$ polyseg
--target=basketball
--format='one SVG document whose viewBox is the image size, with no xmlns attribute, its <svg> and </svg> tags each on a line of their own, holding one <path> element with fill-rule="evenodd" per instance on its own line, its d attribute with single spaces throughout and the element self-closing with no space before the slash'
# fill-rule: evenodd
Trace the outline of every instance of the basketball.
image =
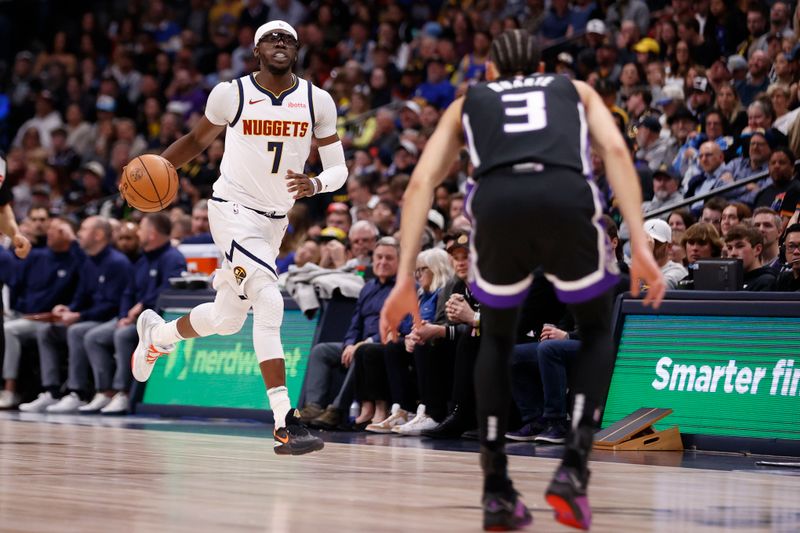
<svg viewBox="0 0 800 533">
<path fill-rule="evenodd" d="M 151 154 L 146 154 L 137 157 L 129 162 L 123 171 L 119 187 L 120 193 L 130 206 L 144 212 L 158 212 L 167 207 L 176 197 L 178 190 L 178 177 L 175 169 L 171 163 L 159 155 Z"/>
</svg>

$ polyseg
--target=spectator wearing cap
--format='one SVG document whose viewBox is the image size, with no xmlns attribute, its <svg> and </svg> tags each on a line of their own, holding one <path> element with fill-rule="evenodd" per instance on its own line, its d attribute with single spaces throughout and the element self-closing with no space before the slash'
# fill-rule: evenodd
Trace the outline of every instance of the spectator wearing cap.
<svg viewBox="0 0 800 533">
<path fill-rule="evenodd" d="M 703 76 L 696 76 L 693 79 L 689 97 L 687 102 L 687 106 L 692 113 L 697 117 L 699 122 L 702 122 L 705 113 L 713 102 L 713 90 L 707 78 Z"/>
<path fill-rule="evenodd" d="M 769 79 L 768 75 L 771 66 L 771 62 L 766 52 L 761 50 L 755 50 L 751 55 L 748 61 L 748 72 L 744 80 L 736 81 L 734 86 L 738 94 L 743 105 L 749 106 L 755 99 L 756 95 L 767 90 L 769 83 Z"/>
<path fill-rule="evenodd" d="M 732 85 L 726 84 L 721 86 L 717 94 L 715 106 L 723 115 L 730 126 L 730 131 L 731 135 L 738 136 L 747 125 L 748 119 L 746 110 L 742 105 L 737 92 Z"/>
<path fill-rule="evenodd" d="M 663 110 L 663 113 L 659 119 L 663 127 L 668 127 L 670 124 L 670 119 L 679 109 L 684 108 L 685 97 L 682 84 L 666 84 L 660 91 L 660 97 L 655 100 L 655 106 Z"/>
<path fill-rule="evenodd" d="M 608 8 L 605 21 L 608 25 L 619 27 L 623 21 L 630 20 L 635 22 L 640 33 L 645 35 L 648 31 L 650 26 L 650 11 L 646 3 L 641 0 L 630 0 L 626 2 L 614 2 Z"/>
<path fill-rule="evenodd" d="M 752 291 L 772 291 L 776 281 L 776 276 L 774 270 L 768 266 L 763 265 L 760 257 L 763 246 L 763 236 L 759 230 L 749 225 L 740 224 L 732 227 L 725 237 L 725 244 L 728 257 L 740 259 L 743 265 L 744 273 L 744 281 L 743 290 Z"/>
<path fill-rule="evenodd" d="M 341 229 L 346 234 L 350 229 L 353 220 L 351 215 L 349 206 L 341 202 L 334 202 L 329 204 L 326 210 L 326 218 L 325 216 L 326 227 L 333 227 Z"/>
<path fill-rule="evenodd" d="M 631 49 L 636 53 L 636 60 L 639 65 L 644 65 L 660 56 L 660 45 L 656 40 L 650 37 L 644 37 L 637 42 Z"/>
<path fill-rule="evenodd" d="M 437 209 L 429 209 L 427 217 L 427 225 L 433 235 L 433 241 L 432 245 L 436 246 L 439 243 L 441 243 L 444 235 L 445 227 L 445 217 Z"/>
<path fill-rule="evenodd" d="M 556 64 L 554 70 L 557 74 L 565 75 L 571 79 L 575 77 L 574 64 L 574 60 L 572 55 L 567 52 L 562 52 L 558 54 L 556 60 Z"/>
<path fill-rule="evenodd" d="M 683 194 L 679 191 L 681 180 L 680 175 L 675 172 L 671 165 L 663 164 L 653 171 L 653 188 L 654 194 L 652 199 L 647 201 L 643 202 L 642 207 L 645 213 L 659 209 L 663 207 L 677 203 L 684 199 Z M 668 215 L 664 215 L 665 220 Z"/>
<path fill-rule="evenodd" d="M 727 62 L 727 68 L 731 75 L 733 84 L 745 80 L 748 72 L 748 63 L 746 59 L 740 55 L 735 54 L 728 57 Z"/>
<path fill-rule="evenodd" d="M 347 233 L 340 228 L 328 226 L 322 229 L 318 238 L 320 246 L 320 257 L 319 266 L 323 268 L 336 269 L 343 267 L 348 260 L 346 247 Z"/>
<path fill-rule="evenodd" d="M 19 128 L 11 146 L 17 147 L 22 146 L 22 140 L 26 132 L 32 128 L 37 130 L 42 147 L 49 149 L 51 145 L 51 131 L 63 124 L 61 116 L 54 106 L 54 97 L 50 91 L 43 90 L 38 93 L 35 103 L 34 116 L 23 123 Z"/>
<path fill-rule="evenodd" d="M 653 255 L 662 272 L 666 284 L 667 290 L 673 290 L 678 288 L 678 283 L 688 275 L 687 269 L 680 264 L 673 261 L 669 258 L 672 245 L 672 231 L 668 223 L 660 219 L 651 219 L 644 222 L 644 227 L 645 231 L 652 242 L 653 250 Z"/>
<path fill-rule="evenodd" d="M 455 88 L 448 78 L 443 59 L 439 56 L 433 56 L 428 61 L 426 65 L 426 80 L 419 86 L 415 92 L 415 97 L 422 98 L 442 109 L 446 108 L 455 99 Z"/>
<path fill-rule="evenodd" d="M 724 185 L 730 182 L 730 177 L 726 180 L 722 178 L 728 171 L 724 164 L 724 156 L 722 151 L 718 144 L 712 141 L 707 141 L 700 146 L 698 157 L 701 172 L 693 177 L 686 183 L 684 195 L 688 198 L 711 191 Z M 699 215 L 703 207 L 703 201 L 698 201 L 691 205 L 691 209 L 695 215 Z"/>
<path fill-rule="evenodd" d="M 748 157 L 742 156 L 730 161 L 727 166 L 726 173 L 722 178 L 728 182 L 737 181 L 761 173 L 766 173 L 769 169 L 769 164 L 772 148 L 775 144 L 774 130 L 767 131 L 757 130 L 750 135 L 747 151 Z M 770 184 L 770 177 L 765 177 L 757 182 L 748 184 L 742 189 L 732 191 L 725 196 L 752 206 L 759 191 Z"/>
<path fill-rule="evenodd" d="M 403 130 L 412 129 L 420 129 L 420 116 L 422 112 L 422 109 L 419 103 L 414 100 L 406 100 L 400 109 L 398 119 L 399 125 L 399 129 Z"/>
<path fill-rule="evenodd" d="M 670 145 L 668 139 L 660 137 L 661 125 L 657 118 L 650 116 L 645 116 L 639 121 L 636 134 L 636 138 L 638 149 L 636 153 L 637 158 L 645 161 L 652 172 L 657 169 L 662 165 L 670 164 L 674 158 L 676 151 Z"/>
<path fill-rule="evenodd" d="M 81 167 L 81 172 L 79 186 L 70 191 L 68 198 L 68 202 L 75 210 L 75 214 L 80 219 L 91 216 L 100 214 L 103 202 L 106 197 L 103 187 L 106 172 L 102 164 L 97 161 L 90 161 Z"/>
<path fill-rule="evenodd" d="M 411 174 L 417 162 L 418 149 L 414 143 L 406 139 L 401 139 L 395 150 L 391 164 L 384 175 L 388 177 L 400 174 Z"/>
<path fill-rule="evenodd" d="M 680 106 L 668 117 L 667 122 L 670 132 L 670 140 L 676 151 L 676 160 L 672 162 L 677 171 L 680 166 L 675 164 L 681 156 L 680 150 L 686 145 L 692 134 L 696 132 L 697 122 L 697 118 L 684 106 Z"/>
</svg>

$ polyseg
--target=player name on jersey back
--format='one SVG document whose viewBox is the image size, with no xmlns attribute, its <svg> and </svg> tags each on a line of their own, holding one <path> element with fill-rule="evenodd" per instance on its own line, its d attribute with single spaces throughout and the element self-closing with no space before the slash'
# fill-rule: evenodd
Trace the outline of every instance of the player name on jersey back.
<svg viewBox="0 0 800 533">
<path fill-rule="evenodd" d="M 547 87 L 554 80 L 554 76 L 539 76 L 535 77 L 518 78 L 511 80 L 502 80 L 488 83 L 487 87 L 496 92 L 502 92 L 506 90 L 528 87 Z"/>
<path fill-rule="evenodd" d="M 304 137 L 308 134 L 310 123 L 299 121 L 275 120 L 242 119 L 242 135 L 297 137 Z"/>
</svg>

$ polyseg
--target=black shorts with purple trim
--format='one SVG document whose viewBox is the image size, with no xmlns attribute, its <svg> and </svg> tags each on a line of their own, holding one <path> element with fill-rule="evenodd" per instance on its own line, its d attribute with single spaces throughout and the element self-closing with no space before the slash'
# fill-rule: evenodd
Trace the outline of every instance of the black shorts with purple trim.
<svg viewBox="0 0 800 533">
<path fill-rule="evenodd" d="M 547 278 L 554 286 L 559 299 L 565 303 L 578 303 L 590 300 L 613 288 L 618 281 L 618 269 L 601 219 L 602 205 L 596 186 L 580 173 L 566 169 L 551 168 L 536 172 L 514 172 L 511 168 L 496 172 L 481 178 L 468 195 L 466 209 L 473 222 L 470 247 L 470 289 L 481 303 L 496 308 L 516 307 L 525 299 L 533 278 L 532 271 L 539 266 L 543 267 Z"/>
</svg>

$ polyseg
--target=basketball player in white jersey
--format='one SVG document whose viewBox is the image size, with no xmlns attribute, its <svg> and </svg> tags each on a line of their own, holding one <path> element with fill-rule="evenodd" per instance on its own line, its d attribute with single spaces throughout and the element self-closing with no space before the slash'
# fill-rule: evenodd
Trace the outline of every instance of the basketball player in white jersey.
<svg viewBox="0 0 800 533">
<path fill-rule="evenodd" d="M 274 20 L 263 25 L 255 33 L 254 53 L 260 64 L 260 71 L 232 81 L 219 83 L 209 95 L 204 115 L 192 131 L 169 146 L 161 155 L 178 168 L 204 151 L 223 130 L 227 130 L 220 177 L 214 185 L 208 213 L 212 237 L 225 257 L 224 266 L 216 271 L 213 284 L 217 292 L 215 301 L 197 306 L 187 315 L 168 323 L 152 310 L 142 313 L 136 323 L 140 341 L 132 357 L 133 376 L 142 383 L 148 379 L 158 358 L 169 353 L 178 340 L 214 334 L 229 335 L 240 330 L 252 306 L 254 316 L 253 343 L 275 420 L 274 449 L 276 453 L 298 455 L 322 449 L 323 441 L 309 433 L 301 424 L 292 408 L 285 383 L 284 353 L 280 337 L 284 301 L 277 285 L 276 257 L 288 223 L 286 215 L 296 199 L 339 189 L 348 177 L 342 145 L 336 133 L 336 108 L 331 95 L 291 73 L 298 51 L 297 32 L 286 22 Z M 313 179 L 301 173 L 310 151 L 312 135 L 317 139 L 324 171 Z"/>
</svg>

